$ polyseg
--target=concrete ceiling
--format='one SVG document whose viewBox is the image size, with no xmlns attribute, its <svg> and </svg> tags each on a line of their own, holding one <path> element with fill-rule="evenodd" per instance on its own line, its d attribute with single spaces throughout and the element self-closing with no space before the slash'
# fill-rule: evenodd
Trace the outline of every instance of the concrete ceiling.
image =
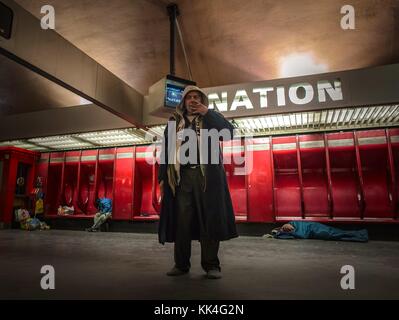
<svg viewBox="0 0 399 320">
<path fill-rule="evenodd" d="M 1 55 L 0 56 L 0 116 L 7 116 L 11 115 L 45 110 L 57 108 L 89 104 L 90 103 L 77 95 L 21 65 Z"/>
<path fill-rule="evenodd" d="M 349 3 L 355 8 L 356 30 L 344 30 L 340 28 L 341 8 L 347 0 L 325 0 L 317 2 L 310 0 L 286 0 L 282 1 L 262 0 L 203 0 L 199 1 L 177 0 L 181 15 L 179 19 L 194 80 L 202 87 L 209 87 L 313 73 L 328 72 L 360 68 L 399 62 L 399 0 L 354 0 Z M 53 4 L 56 14 L 56 31 L 129 85 L 145 95 L 149 87 L 169 72 L 169 21 L 165 7 L 169 0 L 15 0 L 36 17 L 41 18 L 40 9 L 42 5 Z M 176 76 L 189 78 L 180 46 L 178 46 L 176 61 Z"/>
</svg>

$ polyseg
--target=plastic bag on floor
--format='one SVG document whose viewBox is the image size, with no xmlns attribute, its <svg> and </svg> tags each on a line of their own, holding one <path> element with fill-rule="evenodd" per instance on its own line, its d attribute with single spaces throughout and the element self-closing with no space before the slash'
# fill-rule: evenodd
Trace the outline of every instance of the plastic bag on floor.
<svg viewBox="0 0 399 320">
<path fill-rule="evenodd" d="M 69 207 L 67 206 L 59 206 L 58 209 L 57 214 L 60 215 L 73 215 L 74 213 L 74 206 Z"/>
</svg>

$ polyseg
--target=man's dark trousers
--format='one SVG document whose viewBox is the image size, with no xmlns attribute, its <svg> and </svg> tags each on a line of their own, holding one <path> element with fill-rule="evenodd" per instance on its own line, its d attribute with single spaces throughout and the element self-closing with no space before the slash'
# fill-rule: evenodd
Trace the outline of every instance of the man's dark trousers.
<svg viewBox="0 0 399 320">
<path fill-rule="evenodd" d="M 219 241 L 210 239 L 206 233 L 205 225 L 204 206 L 204 198 L 203 185 L 204 181 L 202 176 L 200 166 L 192 166 L 186 165 L 181 167 L 181 180 L 176 193 L 176 235 L 174 249 L 175 264 L 178 269 L 185 271 L 189 270 L 191 266 L 190 262 L 191 252 L 191 242 L 193 230 L 196 229 L 200 231 L 201 253 L 201 266 L 206 271 L 214 269 L 220 270 L 220 263 L 218 257 Z"/>
</svg>

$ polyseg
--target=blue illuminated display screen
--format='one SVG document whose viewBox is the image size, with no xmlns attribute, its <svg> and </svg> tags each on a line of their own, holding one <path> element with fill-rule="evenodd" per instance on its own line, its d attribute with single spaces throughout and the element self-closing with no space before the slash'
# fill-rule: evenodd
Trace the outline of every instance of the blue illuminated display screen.
<svg viewBox="0 0 399 320">
<path fill-rule="evenodd" d="M 167 82 L 166 86 L 165 105 L 166 107 L 175 108 L 180 103 L 185 86 L 183 85 L 177 85 L 173 83 L 169 83 Z"/>
</svg>

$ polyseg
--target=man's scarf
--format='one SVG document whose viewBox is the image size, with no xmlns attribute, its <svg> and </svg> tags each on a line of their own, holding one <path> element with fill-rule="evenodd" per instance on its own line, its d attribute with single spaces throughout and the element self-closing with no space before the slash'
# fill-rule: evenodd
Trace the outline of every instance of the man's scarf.
<svg viewBox="0 0 399 320">
<path fill-rule="evenodd" d="M 181 176 L 180 173 L 180 161 L 179 157 L 180 153 L 180 148 L 182 143 L 182 139 L 177 138 L 174 152 L 172 162 L 169 158 L 167 169 L 167 174 L 169 186 L 170 186 L 174 196 L 176 192 L 176 188 L 180 183 Z M 175 112 L 169 121 L 176 121 L 176 138 L 179 132 L 183 131 L 186 127 L 186 120 L 184 116 L 181 112 Z M 201 114 L 193 119 L 195 127 L 196 134 L 199 154 L 199 158 L 201 162 L 201 137 L 200 133 L 203 126 L 203 120 Z M 205 166 L 200 162 L 200 166 L 202 175 L 204 179 L 203 184 L 203 191 L 205 192 L 206 185 L 205 172 Z"/>
</svg>

